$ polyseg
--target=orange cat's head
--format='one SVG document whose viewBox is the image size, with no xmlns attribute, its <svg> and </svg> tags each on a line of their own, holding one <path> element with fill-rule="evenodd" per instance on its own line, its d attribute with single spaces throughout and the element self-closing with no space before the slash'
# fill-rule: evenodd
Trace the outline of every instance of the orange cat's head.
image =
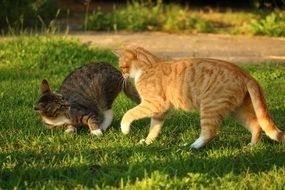
<svg viewBox="0 0 285 190">
<path fill-rule="evenodd" d="M 118 50 L 114 52 L 119 58 L 119 66 L 125 78 L 129 77 L 130 75 L 131 69 L 135 69 L 137 60 L 136 54 L 133 50 L 129 49 L 126 49 L 122 50 Z"/>
<path fill-rule="evenodd" d="M 155 63 L 159 61 L 160 59 L 143 48 L 139 47 L 128 47 L 121 50 L 116 51 L 113 53 L 119 57 L 119 66 L 125 78 L 129 77 L 133 78 L 146 67 L 150 67 Z"/>
</svg>

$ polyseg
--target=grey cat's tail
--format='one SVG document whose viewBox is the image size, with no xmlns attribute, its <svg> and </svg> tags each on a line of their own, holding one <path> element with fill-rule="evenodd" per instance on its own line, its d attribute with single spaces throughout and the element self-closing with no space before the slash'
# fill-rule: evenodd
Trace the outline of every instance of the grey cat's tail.
<svg viewBox="0 0 285 190">
<path fill-rule="evenodd" d="M 139 104 L 141 101 L 140 97 L 135 87 L 132 83 L 130 79 L 131 78 L 125 78 L 122 85 L 122 89 L 126 96 L 131 99 L 131 100 L 137 104 Z"/>
</svg>

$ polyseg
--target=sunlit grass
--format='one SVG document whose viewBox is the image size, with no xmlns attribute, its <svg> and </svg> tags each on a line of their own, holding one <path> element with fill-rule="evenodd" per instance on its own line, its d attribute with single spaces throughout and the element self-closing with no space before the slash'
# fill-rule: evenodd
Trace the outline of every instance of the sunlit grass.
<svg viewBox="0 0 285 190">
<path fill-rule="evenodd" d="M 137 144 L 141 138 L 145 137 L 148 131 L 149 119 L 145 119 L 134 123 L 131 134 L 127 136 L 122 135 L 119 128 L 120 119 L 127 110 L 135 105 L 123 95 L 119 96 L 114 105 L 115 118 L 110 129 L 100 139 L 91 135 L 84 127 L 75 135 L 64 134 L 62 130 L 48 130 L 43 126 L 37 113 L 33 111 L 33 106 L 39 95 L 39 83 L 44 78 L 48 78 L 53 89 L 57 90 L 64 77 L 70 72 L 79 66 L 89 62 L 102 60 L 107 61 L 117 66 L 117 60 L 110 51 L 92 48 L 75 40 L 67 40 L 60 38 L 39 38 L 19 38 L 0 43 L 0 123 L 0 189 L 127 189 L 274 189 L 282 189 L 285 185 L 284 179 L 285 171 L 285 148 L 284 144 L 271 141 L 264 134 L 260 143 L 251 148 L 246 146 L 250 139 L 250 135 L 245 129 L 234 122 L 229 117 L 220 128 L 218 136 L 206 148 L 199 150 L 192 150 L 188 147 L 179 147 L 180 143 L 192 143 L 199 135 L 199 114 L 172 111 L 166 120 L 161 134 L 158 140 L 148 147 Z M 284 65 L 261 64 L 263 65 L 243 65 L 242 67 L 253 75 L 259 81 L 264 89 L 269 108 L 275 122 L 281 129 L 285 130 L 285 69 Z"/>
</svg>

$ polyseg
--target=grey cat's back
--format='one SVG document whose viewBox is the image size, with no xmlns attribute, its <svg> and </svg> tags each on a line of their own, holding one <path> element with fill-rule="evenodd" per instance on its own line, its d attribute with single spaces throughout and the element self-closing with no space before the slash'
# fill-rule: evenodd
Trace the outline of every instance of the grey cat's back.
<svg viewBox="0 0 285 190">
<path fill-rule="evenodd" d="M 123 77 L 121 73 L 111 65 L 107 63 L 99 62 L 101 63 L 90 63 L 83 66 L 77 69 L 65 78 L 60 88 L 60 92 L 71 104 L 75 105 L 79 105 L 87 109 L 96 111 L 96 112 L 105 110 L 110 109 L 114 100 L 121 90 L 123 81 Z"/>
</svg>

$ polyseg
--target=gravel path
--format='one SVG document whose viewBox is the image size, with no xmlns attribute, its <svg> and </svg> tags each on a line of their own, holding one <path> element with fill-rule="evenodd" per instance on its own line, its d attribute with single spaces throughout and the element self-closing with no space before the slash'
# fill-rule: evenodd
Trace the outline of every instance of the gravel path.
<svg viewBox="0 0 285 190">
<path fill-rule="evenodd" d="M 86 43 L 90 43 L 95 46 L 114 49 L 122 47 L 122 45 L 126 44 L 142 46 L 157 55 L 162 57 L 175 59 L 189 57 L 207 57 L 220 59 L 230 61 L 236 63 L 262 63 L 266 62 L 281 63 L 285 63 L 285 38 L 260 37 L 242 36 L 221 35 L 213 34 L 172 34 L 157 32 L 127 33 L 111 33 L 86 32 L 82 33 L 78 33 L 70 35 L 77 37 L 82 41 Z"/>
</svg>

